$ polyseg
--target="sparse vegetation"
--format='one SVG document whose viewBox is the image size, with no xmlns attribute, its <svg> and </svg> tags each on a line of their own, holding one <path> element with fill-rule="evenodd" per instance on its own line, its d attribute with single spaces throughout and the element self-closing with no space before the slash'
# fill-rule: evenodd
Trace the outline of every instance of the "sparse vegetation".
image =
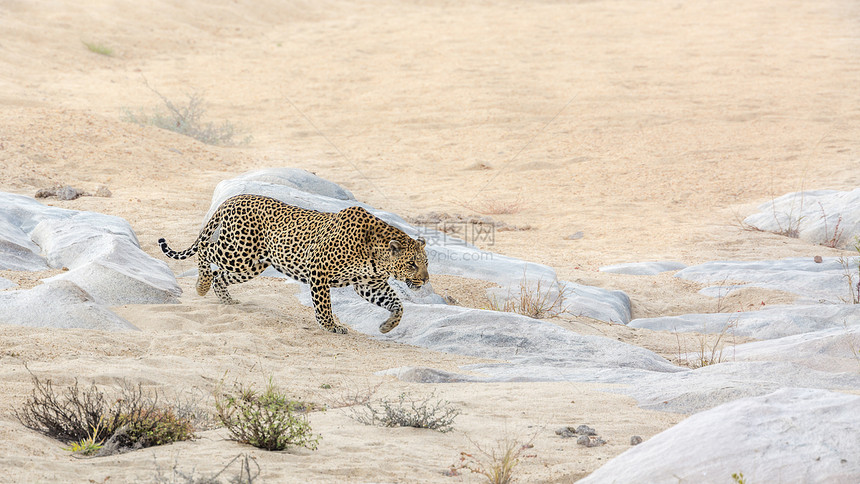
<svg viewBox="0 0 860 484">
<path fill-rule="evenodd" d="M 263 393 L 236 384 L 232 392 L 216 395 L 215 400 L 216 410 L 219 418 L 236 441 L 267 450 L 283 450 L 291 446 L 301 446 L 313 450 L 317 448 L 320 437 L 312 434 L 312 430 L 305 415 L 315 406 L 311 404 L 289 399 L 270 381 L 266 389 Z"/>
<path fill-rule="evenodd" d="M 789 212 L 777 212 L 775 199 L 771 200 L 771 210 L 773 219 L 777 226 L 777 229 L 770 232 L 791 238 L 799 238 L 799 228 L 801 223 L 805 217 L 795 213 L 793 200 Z M 736 212 L 735 217 L 737 221 L 744 230 L 761 232 L 766 230 L 746 223 Z M 802 190 L 800 196 L 799 212 L 803 213 L 804 195 Z"/>
<path fill-rule="evenodd" d="M 26 427 L 68 444 L 67 450 L 83 455 L 105 455 L 194 438 L 194 423 L 188 418 L 178 415 L 172 407 L 158 404 L 158 393 L 150 395 L 143 390 L 141 385 L 136 386 L 124 385 L 117 395 L 109 396 L 93 385 L 82 390 L 77 380 L 62 393 L 57 393 L 50 379 L 43 382 L 33 375 L 34 391 L 22 409 L 14 412 L 18 420 Z"/>
<path fill-rule="evenodd" d="M 494 295 L 488 297 L 488 309 L 495 311 L 513 312 L 537 319 L 543 319 L 557 316 L 565 311 L 565 297 L 566 285 L 562 283 L 557 283 L 548 288 L 542 285 L 542 279 L 532 284 L 524 277 L 519 286 L 519 294 L 512 294 L 508 293 L 507 297 L 501 298 Z"/>
<path fill-rule="evenodd" d="M 776 211 L 776 204 L 774 200 L 772 200 L 772 206 L 773 218 L 779 228 L 775 233 L 781 235 L 792 238 L 799 238 L 799 226 L 805 217 L 801 215 L 796 215 L 794 209 L 794 200 L 796 199 L 796 195 L 792 202 L 789 213 L 778 214 Z M 803 191 L 803 185 L 801 182 L 800 200 L 798 212 L 803 214 L 803 207 L 805 198 L 805 194 Z M 785 220 L 785 226 L 780 220 L 780 215 L 783 215 Z"/>
<path fill-rule="evenodd" d="M 746 481 L 742 472 L 737 472 L 739 473 L 733 473 L 731 476 L 733 480 L 736 484 L 746 484 Z"/>
<path fill-rule="evenodd" d="M 523 208 L 523 203 L 522 198 L 518 196 L 515 200 L 487 199 L 480 202 L 457 203 L 461 206 L 476 213 L 484 215 L 491 215 L 514 214 L 518 213 Z"/>
<path fill-rule="evenodd" d="M 471 443 L 477 450 L 471 453 L 461 451 L 459 463 L 451 467 L 448 474 L 457 475 L 459 470 L 464 469 L 484 477 L 485 482 L 492 484 L 507 484 L 516 482 L 515 469 L 524 457 L 534 457 L 534 455 L 525 455 L 525 451 L 533 448 L 532 442 L 522 442 L 507 437 L 497 442 L 489 451 L 474 442 Z"/>
<path fill-rule="evenodd" d="M 855 258 L 842 256 L 839 261 L 843 268 L 843 275 L 847 284 L 848 294 L 848 298 L 846 302 L 854 304 L 860 304 L 860 257 Z M 853 246 L 859 257 L 860 255 L 860 237 L 856 237 Z"/>
<path fill-rule="evenodd" d="M 226 146 L 232 146 L 250 143 L 251 138 L 247 137 L 240 141 L 234 139 L 237 133 L 232 123 L 225 121 L 219 125 L 212 122 L 204 122 L 205 104 L 202 98 L 196 93 L 188 94 L 186 103 L 175 103 L 147 84 L 147 87 L 161 99 L 163 107 L 155 108 L 150 115 L 142 111 L 135 113 L 128 109 L 124 110 L 123 120 L 141 125 L 151 125 L 191 137 L 206 144 Z"/>
<path fill-rule="evenodd" d="M 332 409 L 365 405 L 371 402 L 382 383 L 380 382 L 372 385 L 368 384 L 361 386 L 350 383 L 346 384 L 342 389 L 335 390 L 330 384 L 327 388 L 323 387 L 321 388 L 334 391 L 321 394 L 327 408 Z"/>
<path fill-rule="evenodd" d="M 842 222 L 842 217 L 840 214 L 837 219 L 831 236 L 822 245 L 832 248 L 836 248 L 840 246 L 841 241 L 844 229 L 840 227 Z M 818 202 L 821 213 L 821 218 L 824 224 L 824 234 L 826 238 L 830 232 L 827 225 L 827 216 L 822 203 Z"/>
<path fill-rule="evenodd" d="M 260 467 L 255 458 L 246 454 L 240 454 L 235 457 L 216 473 L 211 475 L 196 475 L 195 468 L 188 471 L 180 470 L 178 462 L 174 464 L 167 475 L 156 462 L 157 472 L 152 481 L 157 484 L 252 484 L 259 475 Z M 227 472 L 237 463 L 239 468 L 228 475 Z"/>
<path fill-rule="evenodd" d="M 414 399 L 406 393 L 401 393 L 396 401 L 384 399 L 377 403 L 367 403 L 353 411 L 352 416 L 355 420 L 368 425 L 375 425 L 385 427 L 410 427 L 434 430 L 444 433 L 453 430 L 453 421 L 461 412 L 447 401 L 435 398 L 435 393 L 431 393 L 428 397 L 421 399 Z"/>
<path fill-rule="evenodd" d="M 732 337 L 731 346 L 735 345 L 734 331 L 738 324 L 738 318 L 734 316 L 728 318 L 719 333 L 713 334 L 707 331 L 707 325 L 703 321 L 701 332 L 681 335 L 676 329 L 674 332 L 677 344 L 676 364 L 689 367 L 694 369 L 721 363 L 728 338 Z M 731 312 L 731 308 L 727 307 L 725 294 L 721 290 L 719 295 L 716 299 L 715 313 Z M 729 283 L 728 279 L 724 279 L 718 286 L 726 289 Z"/>
<path fill-rule="evenodd" d="M 522 199 L 518 197 L 517 199 L 513 200 L 489 199 L 482 202 L 475 210 L 478 213 L 485 215 L 492 215 L 515 214 L 519 212 L 522 208 Z"/>
<path fill-rule="evenodd" d="M 101 44 L 82 41 L 82 42 L 90 52 L 109 57 L 113 56 L 113 50 L 110 48 Z"/>
<path fill-rule="evenodd" d="M 677 364 L 693 368 L 700 368 L 723 362 L 723 355 L 726 344 L 726 340 L 729 334 L 734 334 L 734 330 L 737 326 L 738 318 L 730 318 L 718 334 L 707 334 L 704 327 L 701 333 L 695 333 L 686 335 L 682 338 L 678 331 L 674 332 L 677 343 Z M 693 351 L 688 351 L 687 341 L 692 339 Z"/>
<path fill-rule="evenodd" d="M 99 433 L 101 422 L 98 423 L 92 430 L 87 437 L 76 442 L 70 442 L 69 446 L 62 449 L 79 455 L 88 456 L 94 455 L 104 447 L 103 441 L 98 441 L 97 437 Z"/>
<path fill-rule="evenodd" d="M 850 355 L 854 358 L 856 362 L 860 365 L 860 344 L 857 340 L 857 335 L 849 334 L 847 321 L 843 320 L 843 326 L 846 331 L 846 335 L 845 336 Z"/>
</svg>

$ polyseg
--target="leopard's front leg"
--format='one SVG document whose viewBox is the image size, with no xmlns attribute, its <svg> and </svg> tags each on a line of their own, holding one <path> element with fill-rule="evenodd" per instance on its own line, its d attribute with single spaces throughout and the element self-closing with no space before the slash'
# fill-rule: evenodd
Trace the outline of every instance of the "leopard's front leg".
<svg viewBox="0 0 860 484">
<path fill-rule="evenodd" d="M 358 284 L 354 285 L 354 289 L 360 296 L 366 300 L 390 311 L 390 315 L 387 320 L 382 323 L 379 328 L 381 333 L 387 333 L 399 325 L 403 312 L 403 307 L 396 293 L 391 287 L 386 280 L 377 280 L 364 284 Z"/>
<path fill-rule="evenodd" d="M 324 281 L 319 279 L 311 279 L 311 295 L 314 307 L 316 320 L 321 327 L 330 332 L 341 334 L 346 334 L 348 329 L 344 326 L 337 323 L 332 311 L 331 304 L 330 285 Z"/>
</svg>

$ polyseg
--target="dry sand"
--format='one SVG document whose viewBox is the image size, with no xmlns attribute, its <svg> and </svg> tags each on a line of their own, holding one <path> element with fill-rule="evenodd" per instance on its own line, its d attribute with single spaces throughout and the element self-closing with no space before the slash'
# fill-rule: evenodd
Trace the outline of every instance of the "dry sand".
<svg viewBox="0 0 860 484">
<path fill-rule="evenodd" d="M 734 2 L 619 1 L 502 3 L 246 1 L 120 2 L 3 1 L 0 7 L 0 190 L 28 195 L 58 182 L 91 191 L 104 184 L 114 193 L 111 198 L 86 197 L 51 205 L 117 215 L 130 221 L 145 251 L 161 258 L 155 240 L 166 235 L 177 248 L 192 242 L 218 181 L 251 169 L 278 166 L 302 167 L 352 190 L 361 201 L 409 217 L 436 211 L 470 214 L 495 206 L 514 205 L 517 213 L 490 215 L 508 224 L 533 226 L 533 230 L 500 232 L 481 248 L 553 266 L 562 279 L 627 291 L 636 317 L 715 311 L 715 301 L 696 294 L 699 286 L 666 276 L 638 277 L 597 273 L 599 265 L 670 258 L 690 264 L 713 260 L 835 255 L 834 250 L 744 229 L 736 222 L 760 202 L 803 188 L 847 189 L 860 185 L 860 6 L 851 0 Z M 601 391 L 600 384 L 449 384 L 431 388 L 373 376 L 375 371 L 406 365 L 452 370 L 476 360 L 375 340 L 360 334 L 337 336 L 322 332 L 289 287 L 273 280 L 256 280 L 233 291 L 242 304 L 228 308 L 193 293 L 193 280 L 183 279 L 180 305 L 119 307 L 116 311 L 143 330 L 135 334 L 0 327 L 0 465 L 11 482 L 152 482 L 157 467 L 212 472 L 243 451 L 257 457 L 265 482 L 473 482 L 474 476 L 446 477 L 442 473 L 476 442 L 488 447 L 506 435 L 535 442 L 518 469 L 527 482 L 572 482 L 628 448 L 631 434 L 647 438 L 682 420 L 683 416 L 638 409 L 631 398 Z M 453 434 L 363 426 L 341 409 L 310 415 L 311 424 L 324 437 L 318 451 L 265 452 L 226 440 L 224 430 L 205 431 L 194 441 L 92 460 L 77 460 L 52 440 L 23 428 L 11 414 L 32 388 L 24 363 L 37 374 L 65 384 L 74 379 L 108 385 L 127 379 L 173 394 L 209 394 L 223 377 L 263 384 L 269 377 L 298 396 L 324 403 L 338 392 L 378 385 L 381 396 L 434 391 L 463 409 Z M 174 133 L 121 121 L 123 109 L 150 109 L 160 102 L 146 82 L 173 100 L 198 91 L 207 102 L 209 119 L 230 121 L 254 139 L 241 147 L 212 147 Z M 556 322 L 581 332 L 609 335 L 673 357 L 675 336 L 568 318 Z M 554 428 L 585 423 L 597 428 L 608 445 L 587 449 L 553 435 Z M 734 297 L 739 310 L 787 300 L 785 294 L 751 291 Z M 450 278 L 439 284 L 468 304 L 482 304 L 468 281 Z M 112 48 L 111 57 L 89 52 L 83 41 Z M 193 266 L 193 262 L 170 262 L 176 274 Z M 29 288 L 35 278 L 18 277 Z"/>
</svg>

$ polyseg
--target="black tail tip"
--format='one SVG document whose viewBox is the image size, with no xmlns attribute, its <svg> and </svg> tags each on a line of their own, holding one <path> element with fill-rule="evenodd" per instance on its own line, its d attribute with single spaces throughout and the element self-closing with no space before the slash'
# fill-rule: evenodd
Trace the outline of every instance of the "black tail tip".
<svg viewBox="0 0 860 484">
<path fill-rule="evenodd" d="M 158 244 L 160 245 L 165 243 L 166 241 L 166 239 L 164 238 L 159 238 L 158 240 Z"/>
</svg>

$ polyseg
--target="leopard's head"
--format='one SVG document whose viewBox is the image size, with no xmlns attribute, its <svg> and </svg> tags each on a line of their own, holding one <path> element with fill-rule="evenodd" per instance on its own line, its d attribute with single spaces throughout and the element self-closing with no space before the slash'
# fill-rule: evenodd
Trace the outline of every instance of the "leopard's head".
<svg viewBox="0 0 860 484">
<path fill-rule="evenodd" d="M 425 249 L 426 242 L 423 238 L 413 239 L 405 236 L 404 240 L 391 239 L 388 247 L 390 259 L 390 272 L 393 277 L 404 282 L 411 288 L 415 289 L 422 286 L 429 280 L 428 265 L 428 261 Z"/>
</svg>

